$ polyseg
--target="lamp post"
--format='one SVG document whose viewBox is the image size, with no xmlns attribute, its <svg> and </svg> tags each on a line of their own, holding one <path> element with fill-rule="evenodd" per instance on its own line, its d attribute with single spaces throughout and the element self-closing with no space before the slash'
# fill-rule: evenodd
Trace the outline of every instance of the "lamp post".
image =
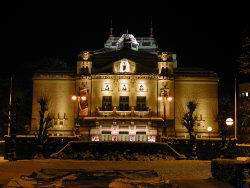
<svg viewBox="0 0 250 188">
<path fill-rule="evenodd" d="M 208 125 L 207 130 L 209 134 L 209 142 L 210 140 L 210 132 L 212 131 L 212 127 L 210 125 L 209 127 Z"/>
<path fill-rule="evenodd" d="M 80 105 L 80 101 L 86 101 L 87 100 L 86 96 L 82 96 L 74 95 L 70 98 L 74 101 L 77 101 L 77 115 L 76 122 L 76 126 L 77 132 L 80 125 L 79 122 L 80 124 L 79 119 L 79 113 Z"/>
<path fill-rule="evenodd" d="M 11 128 L 12 116 L 11 112 L 12 104 L 12 78 L 11 76 L 10 88 L 9 103 L 9 107 L 8 116 L 9 120 L 8 125 L 8 129 L 7 134 L 8 132 L 8 137 L 10 137 L 11 132 Z"/>
<path fill-rule="evenodd" d="M 164 112 L 163 111 L 164 115 L 163 113 L 164 117 L 164 121 L 162 135 L 165 136 L 167 135 L 167 131 L 166 118 L 166 100 L 169 102 L 171 102 L 173 98 L 169 96 L 167 97 L 165 93 L 163 96 L 164 97 L 159 97 L 159 101 L 162 101 L 163 102 Z"/>
</svg>

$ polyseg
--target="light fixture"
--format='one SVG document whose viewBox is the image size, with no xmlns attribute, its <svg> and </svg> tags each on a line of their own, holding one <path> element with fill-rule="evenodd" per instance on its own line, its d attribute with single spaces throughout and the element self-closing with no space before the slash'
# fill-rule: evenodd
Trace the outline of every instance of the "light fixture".
<svg viewBox="0 0 250 188">
<path fill-rule="evenodd" d="M 77 98 L 77 96 L 75 95 L 74 96 L 73 94 L 72 99 L 74 102 Z"/>
<path fill-rule="evenodd" d="M 210 126 L 208 126 L 207 129 L 208 132 L 211 132 L 212 131 L 212 127 Z"/>
<path fill-rule="evenodd" d="M 85 101 L 86 100 L 86 96 L 81 96 L 81 100 Z"/>
<path fill-rule="evenodd" d="M 163 100 L 163 97 L 158 97 L 158 100 L 161 101 Z"/>
<path fill-rule="evenodd" d="M 168 97 L 167 99 L 169 102 L 172 101 L 173 98 L 172 97 Z"/>
</svg>

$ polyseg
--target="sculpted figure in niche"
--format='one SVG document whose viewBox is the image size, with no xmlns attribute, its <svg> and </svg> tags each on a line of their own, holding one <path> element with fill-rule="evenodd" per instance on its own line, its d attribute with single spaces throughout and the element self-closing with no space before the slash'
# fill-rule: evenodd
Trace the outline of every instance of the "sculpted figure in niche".
<svg viewBox="0 0 250 188">
<path fill-rule="evenodd" d="M 108 91 L 110 90 L 108 83 L 105 87 L 105 90 Z"/>
<path fill-rule="evenodd" d="M 123 84 L 122 91 L 126 91 L 126 86 L 127 85 Z"/>
<path fill-rule="evenodd" d="M 127 60 L 125 61 L 122 60 L 120 64 L 120 72 L 130 72 L 130 68 L 129 64 Z"/>
<path fill-rule="evenodd" d="M 143 85 L 140 85 L 139 91 L 144 91 Z"/>
</svg>

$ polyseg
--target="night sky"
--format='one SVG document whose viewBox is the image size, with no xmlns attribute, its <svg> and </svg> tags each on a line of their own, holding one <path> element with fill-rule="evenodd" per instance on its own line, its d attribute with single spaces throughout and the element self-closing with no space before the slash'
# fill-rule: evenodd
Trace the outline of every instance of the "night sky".
<svg viewBox="0 0 250 188">
<path fill-rule="evenodd" d="M 189 8 L 188 11 L 183 11 L 178 7 L 168 7 L 167 11 L 162 15 L 148 16 L 139 16 L 143 13 L 116 14 L 120 16 L 112 16 L 94 15 L 91 11 L 85 12 L 83 8 L 77 4 L 68 6 L 56 6 L 22 3 L 17 5 L 7 5 L 2 24 L 2 44 L 4 47 L 1 73 L 20 72 L 25 72 L 26 66 L 35 62 L 43 57 L 58 57 L 67 61 L 69 65 L 74 65 L 79 50 L 96 50 L 102 48 L 108 37 L 110 22 L 111 18 L 113 21 L 113 31 L 115 36 L 121 36 L 127 30 L 136 37 L 145 36 L 149 36 L 150 20 L 152 17 L 154 30 L 154 35 L 157 41 L 159 48 L 168 50 L 177 53 L 178 67 L 198 67 L 212 70 L 218 73 L 221 79 L 232 79 L 236 65 L 235 62 L 240 53 L 242 40 L 249 30 L 249 11 L 245 5 L 228 8 L 221 8 L 205 9 Z"/>
</svg>

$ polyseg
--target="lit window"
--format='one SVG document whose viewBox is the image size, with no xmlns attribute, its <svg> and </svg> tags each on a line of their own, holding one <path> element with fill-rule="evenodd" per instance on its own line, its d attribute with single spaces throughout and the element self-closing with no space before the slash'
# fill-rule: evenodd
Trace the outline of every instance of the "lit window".
<svg viewBox="0 0 250 188">
<path fill-rule="evenodd" d="M 130 66 L 127 60 L 122 60 L 120 64 L 120 72 L 130 72 Z"/>
<path fill-rule="evenodd" d="M 148 142 L 156 142 L 156 136 L 148 136 Z"/>
<path fill-rule="evenodd" d="M 246 97 L 248 97 L 248 92 L 245 93 Z"/>
<path fill-rule="evenodd" d="M 100 140 L 98 135 L 93 136 L 91 137 L 91 141 L 99 141 Z"/>
</svg>

